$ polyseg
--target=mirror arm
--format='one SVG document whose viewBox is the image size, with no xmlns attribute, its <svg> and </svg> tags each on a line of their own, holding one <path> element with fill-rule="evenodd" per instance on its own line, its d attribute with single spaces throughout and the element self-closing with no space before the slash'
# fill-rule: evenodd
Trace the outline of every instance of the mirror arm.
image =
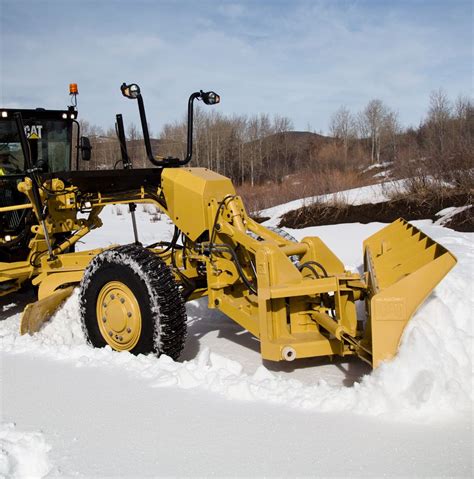
<svg viewBox="0 0 474 479">
<path fill-rule="evenodd" d="M 167 158 L 164 160 L 156 160 L 153 155 L 147 122 L 143 99 L 141 93 L 137 95 L 138 106 L 141 124 L 143 133 L 146 152 L 148 158 L 151 163 L 156 166 L 167 166 L 171 165 L 182 166 L 187 164 L 192 160 L 193 140 L 193 104 L 195 99 L 201 97 L 201 92 L 195 92 L 190 95 L 188 102 L 187 136 L 187 154 L 185 159 L 181 160 L 174 158 Z"/>
<path fill-rule="evenodd" d="M 146 153 L 148 160 L 154 165 L 159 167 L 174 166 L 182 166 L 187 164 L 191 161 L 193 152 L 193 105 L 195 99 L 203 99 L 206 104 L 214 104 L 219 102 L 220 98 L 213 92 L 205 92 L 201 91 L 192 93 L 189 98 L 188 103 L 187 128 L 187 152 L 186 157 L 182 160 L 171 157 L 162 158 L 158 161 L 153 155 L 143 99 L 138 85 L 134 84 L 128 85 L 124 82 L 121 87 L 122 94 L 126 97 L 132 99 L 137 99 Z M 134 86 L 133 95 L 131 90 Z M 213 95 L 211 99 L 211 94 Z"/>
<path fill-rule="evenodd" d="M 149 161 L 155 166 L 162 167 L 179 164 L 179 159 L 173 158 L 167 158 L 163 160 L 157 160 L 154 156 L 152 150 L 148 127 L 146 117 L 143 99 L 142 95 L 139 93 L 136 98 L 138 102 L 139 112 L 143 135 L 145 146 L 146 154 Z"/>
<path fill-rule="evenodd" d="M 179 165 L 185 165 L 189 163 L 192 159 L 193 147 L 193 104 L 195 99 L 201 96 L 201 92 L 195 92 L 190 95 L 188 102 L 188 108 L 187 131 L 187 154 L 185 159 L 179 161 Z"/>
<path fill-rule="evenodd" d="M 143 99 L 141 94 L 138 94 L 137 98 L 140 118 L 144 140 L 146 152 L 148 158 L 150 162 L 156 166 L 163 166 L 162 162 L 155 159 L 152 152 L 151 144 L 147 122 L 146 117 Z"/>
<path fill-rule="evenodd" d="M 154 165 L 160 167 L 172 166 L 184 164 L 179 159 L 170 157 L 160 160 L 155 159 L 152 150 L 148 127 L 146 117 L 145 109 L 142 95 L 139 93 L 136 98 L 138 103 L 139 112 L 143 135 L 145 146 L 146 154 L 149 161 Z"/>
</svg>

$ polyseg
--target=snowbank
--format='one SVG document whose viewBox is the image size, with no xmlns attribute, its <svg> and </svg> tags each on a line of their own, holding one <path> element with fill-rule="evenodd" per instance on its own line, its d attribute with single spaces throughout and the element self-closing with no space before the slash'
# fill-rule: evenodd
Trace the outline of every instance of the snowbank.
<svg viewBox="0 0 474 479">
<path fill-rule="evenodd" d="M 44 477 L 51 471 L 52 467 L 48 458 L 48 453 L 51 448 L 45 441 L 42 434 L 38 432 L 25 432 L 17 430 L 14 424 L 10 423 L 2 423 L 0 426 L 0 477 L 5 478 L 20 478 L 27 479 Z"/>
<path fill-rule="evenodd" d="M 463 234 L 438 226 L 424 226 L 428 234 L 446 246 L 458 257 L 459 263 L 441 283 L 430 298 L 420 309 L 405 331 L 397 357 L 366 376 L 352 387 L 335 386 L 323 380 L 308 385 L 294 379 L 288 379 L 261 366 L 252 373 L 244 372 L 241 364 L 205 349 L 193 361 L 175 362 L 168 357 L 134 356 L 128 353 L 116 353 L 109 348 L 93 349 L 87 344 L 78 319 L 78 296 L 76 292 L 47 324 L 34 336 L 19 336 L 19 313 L 0 323 L 0 350 L 16 354 L 23 353 L 41 355 L 60 360 L 72 361 L 79 367 L 116 368 L 143 379 L 152 387 L 203 388 L 231 399 L 267 401 L 301 409 L 338 412 L 349 411 L 365 415 L 383 415 L 389 418 L 429 417 L 433 419 L 472 410 L 473 393 L 472 384 L 473 375 L 472 364 L 473 338 L 471 321 L 474 308 L 472 289 L 472 234 Z"/>
<path fill-rule="evenodd" d="M 440 211 L 435 215 L 440 218 L 434 223 L 443 226 L 450 222 L 450 220 L 460 213 L 469 209 L 472 208 L 472 205 L 465 205 L 467 206 L 455 207 L 449 207 Z"/>
<path fill-rule="evenodd" d="M 304 198 L 296 200 L 260 211 L 260 216 L 271 218 L 263 224 L 270 226 L 277 226 L 280 222 L 281 217 L 286 213 L 311 204 L 317 202 L 324 202 L 328 203 L 335 202 L 342 202 L 352 205 L 357 205 L 371 203 L 375 204 L 387 201 L 394 192 L 403 190 L 405 182 L 402 178 L 402 180 L 390 181 L 363 187 L 346 190 L 335 193 Z"/>
</svg>

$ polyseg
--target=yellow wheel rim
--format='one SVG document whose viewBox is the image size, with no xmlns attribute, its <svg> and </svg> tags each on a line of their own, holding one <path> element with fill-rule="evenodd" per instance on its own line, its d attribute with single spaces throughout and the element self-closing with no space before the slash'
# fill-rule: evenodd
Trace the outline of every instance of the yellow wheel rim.
<svg viewBox="0 0 474 479">
<path fill-rule="evenodd" d="M 142 325 L 141 311 L 137 300 L 133 292 L 124 284 L 118 281 L 113 281 L 105 284 L 100 291 L 97 298 L 96 315 L 99 329 L 105 341 L 114 349 L 118 351 L 130 351 L 135 347 L 140 337 Z"/>
</svg>

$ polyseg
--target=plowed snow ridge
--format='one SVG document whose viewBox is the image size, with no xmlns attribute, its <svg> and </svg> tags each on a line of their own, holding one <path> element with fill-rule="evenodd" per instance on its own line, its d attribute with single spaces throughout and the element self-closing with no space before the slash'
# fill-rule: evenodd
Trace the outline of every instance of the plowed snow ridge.
<svg viewBox="0 0 474 479">
<path fill-rule="evenodd" d="M 79 320 L 77 291 L 38 334 L 31 336 L 19 336 L 19 313 L 0 323 L 0 349 L 6 352 L 35 354 L 73 363 L 79 367 L 116 368 L 141 377 L 152 387 L 203 388 L 222 395 L 230 399 L 267 401 L 293 407 L 323 411 L 352 411 L 360 414 L 410 418 L 429 415 L 434 418 L 468 411 L 472 408 L 473 394 L 472 384 L 473 375 L 472 362 L 473 340 L 471 320 L 474 309 L 472 285 L 472 267 L 474 255 L 472 249 L 472 234 L 462 234 L 440 227 L 424 228 L 428 234 L 451 250 L 457 257 L 459 262 L 420 309 L 405 331 L 399 352 L 395 359 L 381 366 L 352 387 L 336 387 L 321 380 L 313 385 L 306 385 L 297 380 L 283 378 L 260 365 L 252 375 L 244 373 L 242 364 L 205 349 L 193 360 L 182 363 L 176 362 L 167 357 L 135 356 L 128 353 L 116 353 L 109 348 L 93 349 L 86 342 Z"/>
</svg>

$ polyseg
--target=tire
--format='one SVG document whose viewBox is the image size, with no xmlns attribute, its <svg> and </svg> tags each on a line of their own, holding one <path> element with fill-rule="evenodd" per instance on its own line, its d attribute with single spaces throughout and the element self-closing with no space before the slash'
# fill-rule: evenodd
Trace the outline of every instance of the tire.
<svg viewBox="0 0 474 479">
<path fill-rule="evenodd" d="M 267 226 L 266 228 L 281 236 L 281 237 L 293 242 L 297 242 L 297 240 L 290 234 L 281 228 L 274 226 Z"/>
<path fill-rule="evenodd" d="M 94 346 L 100 348 L 107 345 L 118 351 L 128 351 L 134 354 L 165 354 L 176 360 L 182 351 L 186 337 L 186 315 L 185 304 L 172 273 L 168 266 L 155 254 L 144 248 L 134 245 L 127 245 L 111 249 L 98 254 L 87 267 L 80 287 L 79 297 L 82 326 L 88 340 Z"/>
<path fill-rule="evenodd" d="M 281 228 L 273 226 L 267 226 L 266 228 L 270 230 L 279 235 L 279 236 L 292 242 L 297 242 L 296 238 L 295 238 L 290 234 Z M 289 257 L 293 264 L 297 265 L 299 263 L 299 259 L 297 255 L 293 255 Z"/>
</svg>

